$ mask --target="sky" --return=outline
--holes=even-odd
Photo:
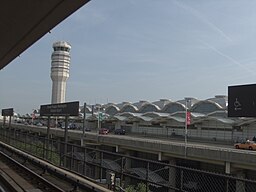
[[[50,104],[51,98],[52,81],[50,77],[52,44],[57,41],[67,41],[72,45],[71,52],[70,76],[67,81],[66,102],[79,101],[81,106],[85,103],[90,104],[120,103],[125,101],[133,103],[143,100],[152,102],[162,99],[168,99],[172,101],[182,100],[186,97],[192,97],[202,100],[208,99],[220,95],[228,95],[228,85],[254,84],[256,79],[256,1],[250,0],[237,1],[231,0],[131,0],[92,0],[58,25],[4,68],[0,72],[0,109],[13,107],[15,112],[22,114],[30,113],[44,104]]]

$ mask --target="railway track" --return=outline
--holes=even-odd
[[[90,179],[74,173],[68,170],[57,167],[43,160],[26,153],[7,144],[0,141],[0,181],[3,181],[4,187],[6,192],[68,192],[112,192],[103,186],[97,184]]]
[[[65,192],[65,190],[61,188],[52,182],[48,180],[41,175],[36,172],[35,170],[39,171],[41,170],[35,167],[30,164],[29,165],[24,160],[23,164],[18,161],[23,161],[17,157],[14,158],[2,152],[0,152],[0,172],[1,180],[4,181],[5,186],[11,191],[20,192],[26,191],[45,192],[56,192]],[[34,170],[33,169],[32,167],[34,167]]]

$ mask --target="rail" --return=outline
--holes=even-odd
[[[11,166],[10,166],[12,170],[15,170],[15,172],[19,172],[19,174],[22,174],[22,181],[21,180],[20,182],[16,180],[15,183],[19,185],[21,187],[17,188],[13,187],[13,183],[8,187],[13,191],[17,191],[17,192],[21,191],[20,189],[24,190],[25,192],[27,185],[21,184],[21,182],[23,182],[23,179],[26,178],[25,180],[30,181],[28,182],[33,182],[33,185],[35,185],[35,188],[32,189],[39,189],[37,190],[48,192],[46,191],[52,192],[50,191],[60,192],[64,192],[66,191],[62,189],[57,186],[51,182],[47,180],[35,172],[31,170],[14,159],[2,152],[0,152],[1,162],[7,163],[9,166],[11,163]],[[1,169],[7,176],[10,171],[10,169],[6,169],[6,167],[3,168],[5,169]],[[7,181],[5,182],[11,182],[9,181],[11,180]]]
[[[38,174],[31,170],[27,168],[27,166],[23,165],[17,161],[10,157],[11,156],[14,154],[20,157],[22,157],[25,162],[31,162],[41,168],[42,168],[43,172],[49,173],[58,177],[71,184],[75,190],[78,187],[85,190],[86,191],[91,190],[89,191],[104,192],[109,192],[111,191],[93,182],[88,178],[83,177],[73,173],[68,170],[62,169],[53,165],[47,161],[43,160],[25,152],[15,148],[0,141],[0,145],[3,152],[0,152],[0,155],[5,157],[7,159],[13,163],[24,171],[29,173],[30,176],[33,175],[33,177],[40,181],[40,188],[44,188],[48,190],[45,191],[51,191],[62,192],[66,191],[66,189],[64,190],[57,186],[53,183],[48,181]],[[4,152],[8,152],[10,156],[6,155]],[[42,187],[42,184],[46,185],[44,186],[46,187]]]

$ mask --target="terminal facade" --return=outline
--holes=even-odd
[[[112,130],[120,128],[125,129],[127,133],[130,133],[171,137],[184,137],[185,133],[186,115],[186,111],[189,111],[191,116],[191,121],[189,125],[187,125],[187,134],[188,138],[197,138],[215,141],[230,143],[251,139],[256,135],[256,131],[254,127],[256,122],[255,118],[230,118],[227,113],[228,97],[223,95],[219,95],[205,100],[198,100],[194,98],[187,98],[182,100],[174,101],[163,99],[155,102],[141,101],[135,103],[125,102],[118,104],[111,103],[100,105],[98,104],[93,106],[89,105],[86,106],[86,126],[91,129],[98,129],[98,113],[104,113],[104,118],[101,123],[101,126]],[[85,110],[81,106],[81,113]]]

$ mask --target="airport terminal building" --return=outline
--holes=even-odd
[[[255,118],[230,118],[227,113],[228,97],[223,95],[217,95],[216,97],[203,100],[198,100],[194,98],[186,98],[182,100],[174,101],[166,99],[161,99],[155,102],[141,101],[135,103],[125,102],[118,104],[110,103],[101,105],[99,104],[93,106],[87,105],[85,110],[86,114],[86,126],[92,129],[97,129],[99,125],[98,125],[101,120],[101,127],[105,127],[111,130],[121,128],[125,129],[127,133],[161,136],[162,137],[185,137],[185,128],[187,124],[187,134],[188,138],[197,138],[230,143],[247,139],[251,139],[256,135],[256,131],[254,128],[256,122]],[[189,113],[189,123],[185,120],[188,118]],[[82,114],[84,110],[82,106],[81,110]],[[98,117],[103,114],[103,118]]]

